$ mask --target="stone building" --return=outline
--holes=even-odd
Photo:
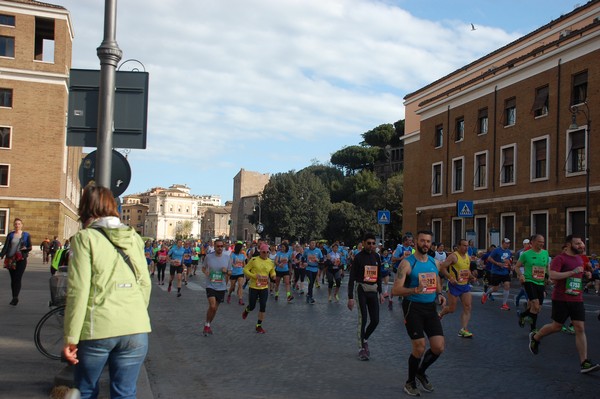
[[[234,177],[233,194],[233,198],[231,212],[231,217],[230,236],[232,240],[250,240],[256,237],[256,229],[255,225],[249,223],[248,216],[251,215],[255,207],[260,207],[260,195],[270,178],[270,174],[262,174],[258,172],[247,171],[242,168],[238,174]]]
[[[81,189],[78,178],[78,170],[82,157],[81,148],[66,147],[66,125],[68,109],[68,82],[72,53],[73,28],[69,12],[63,7],[30,0],[1,0],[0,5],[0,240],[12,229],[12,220],[17,217],[23,219],[25,230],[31,233],[34,247],[46,237],[58,236],[61,241],[73,235],[79,228],[77,212]]]
[[[523,239],[535,233],[546,235],[546,244],[551,253],[559,252],[565,236],[572,233],[585,237],[586,221],[589,228],[589,251],[598,250],[600,235],[598,216],[600,208],[600,153],[588,150],[600,145],[599,136],[590,131],[590,121],[600,119],[600,2],[593,0],[503,47],[406,96],[406,126],[404,139],[404,231],[433,230],[435,240],[449,245],[464,237],[472,237],[481,250],[507,236],[512,241],[513,250],[520,248]]]

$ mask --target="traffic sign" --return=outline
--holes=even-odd
[[[117,197],[124,193],[128,186],[131,180],[131,168],[126,158],[119,152],[115,150],[112,150],[111,175],[111,186],[110,188],[114,197]],[[82,161],[79,170],[79,178],[81,186],[84,187],[96,179],[96,151],[93,151],[86,156]]]
[[[390,224],[390,211],[388,210],[379,210],[377,216],[377,218],[378,224]]]
[[[474,217],[474,206],[473,201],[469,201],[459,200],[457,202],[457,216],[459,217],[470,218]]]

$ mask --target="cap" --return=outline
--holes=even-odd
[[[509,243],[512,241],[510,239],[506,238],[504,238],[503,241],[505,243]]]
[[[529,244],[530,242],[530,240],[528,239],[524,239],[523,242],[524,246],[525,244]]]
[[[267,251],[268,253],[269,249],[269,246],[266,244],[264,243],[260,245],[259,251],[264,252],[262,251]]]

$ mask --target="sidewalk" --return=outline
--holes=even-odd
[[[17,306],[8,305],[12,297],[10,287],[10,278],[7,270],[0,270],[0,344],[0,356],[3,360],[0,364],[0,398],[22,399],[20,398],[48,398],[54,384],[54,378],[67,364],[48,359],[38,352],[35,346],[33,338],[35,326],[44,314],[49,310],[48,303],[50,297],[48,280],[50,276],[48,265],[43,265],[40,252],[33,250],[28,260],[28,265],[23,277],[22,288]],[[149,399],[153,398],[145,368],[142,368],[138,382],[138,399]],[[99,398],[108,398],[108,381],[103,381]]]

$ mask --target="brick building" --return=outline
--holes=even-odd
[[[81,148],[66,147],[66,120],[68,108],[68,80],[71,61],[73,30],[69,12],[62,7],[31,0],[0,0],[0,240],[12,229],[12,220],[17,217],[23,220],[25,230],[31,233],[34,246],[39,244],[45,237],[57,235],[61,241],[78,231],[77,210],[80,194],[80,187],[77,173],[82,157]]]
[[[253,213],[254,208],[260,206],[260,200],[259,196],[270,179],[270,175],[241,169],[239,173],[234,177],[233,194],[233,198],[231,210],[231,217],[230,236],[232,240],[250,240],[256,237],[256,229],[254,225],[249,223],[248,216]]]
[[[568,234],[574,233],[584,237],[586,220],[589,220],[589,251],[598,250],[600,243],[598,216],[600,208],[600,152],[587,150],[600,147],[600,137],[590,130],[590,120],[600,120],[600,0],[593,0],[507,45],[406,96],[406,125],[404,161],[405,178],[403,230],[414,232],[421,229],[432,229],[436,240],[449,245],[464,237],[473,238],[478,248],[483,249],[505,237],[511,238],[513,249],[519,249],[523,239],[537,232],[546,236],[546,246],[553,253],[560,251],[563,239]],[[458,200],[473,202],[473,217],[460,217],[457,207]],[[586,193],[589,193],[588,212],[586,216]]]

